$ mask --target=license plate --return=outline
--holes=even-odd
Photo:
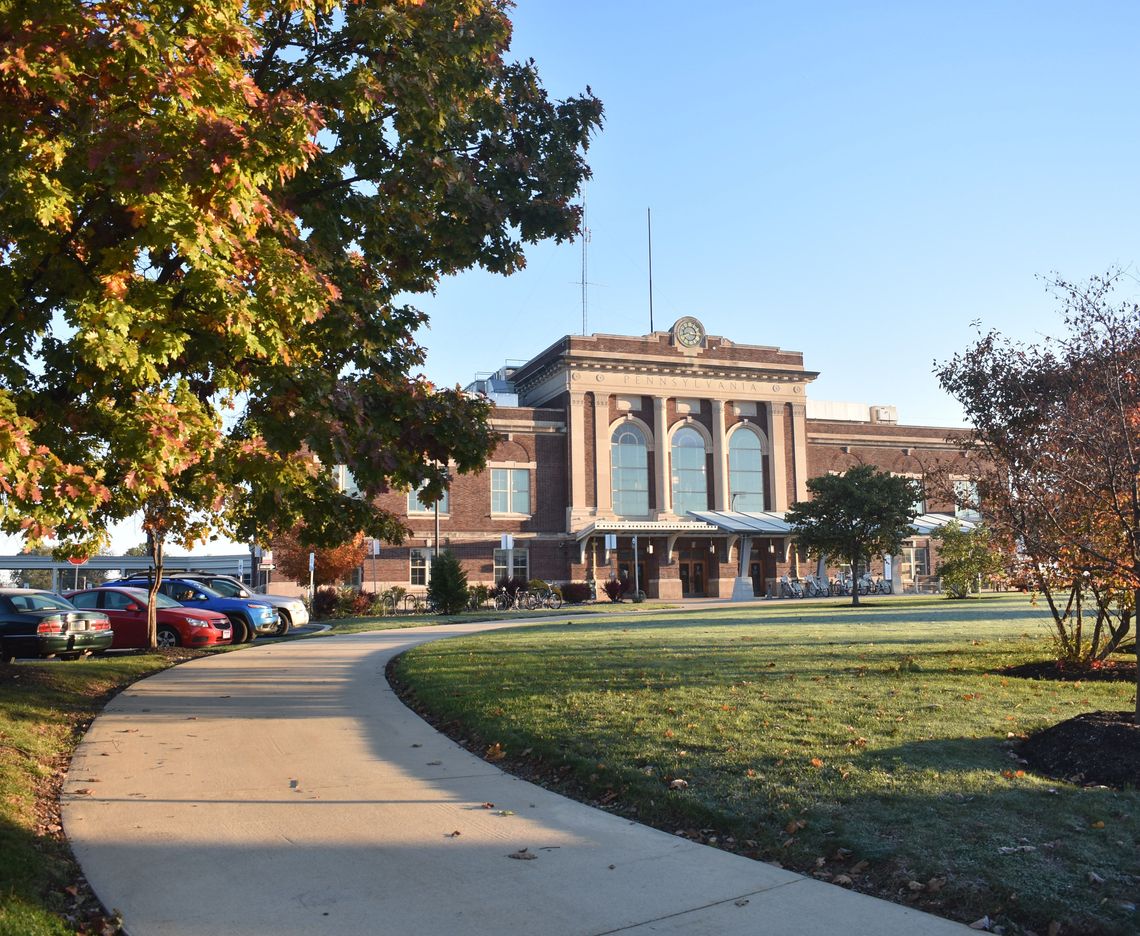
[[[233,632],[229,629],[221,629],[220,632],[222,639],[231,638]]]

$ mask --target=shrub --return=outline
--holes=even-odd
[[[589,600],[592,593],[589,584],[584,582],[572,582],[565,585],[561,586],[561,593],[564,600],[569,604],[579,604]]]
[[[528,586],[526,581],[516,577],[508,578],[504,577],[497,582],[497,588],[505,589],[509,595],[513,598],[519,590],[525,589]]]
[[[491,599],[492,592],[489,586],[482,584],[469,586],[468,607],[473,610],[481,608]]]
[[[626,583],[620,580],[611,578],[604,582],[603,589],[609,599],[612,603],[618,603],[622,598],[626,590]]]
[[[326,620],[335,617],[337,601],[337,589],[330,587],[321,587],[316,590],[315,597],[311,611],[312,617],[316,620]]]
[[[433,558],[431,566],[431,576],[428,588],[428,596],[441,614],[457,614],[466,609],[468,597],[467,574],[463,571],[460,561],[449,551],[445,551]]]
[[[527,583],[527,589],[532,592],[542,592],[548,589],[548,585],[544,580],[533,578]]]

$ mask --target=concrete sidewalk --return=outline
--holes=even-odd
[[[966,933],[963,926],[691,842],[576,803],[503,773],[434,731],[396,699],[383,675],[389,657],[421,641],[519,623],[511,622],[403,630],[257,646],[176,667],[137,684],[114,700],[94,723],[73,758],[63,797],[64,827],[89,882],[107,907],[120,910],[130,936],[224,936],[312,934],[410,936],[665,934],[807,934],[872,933],[881,936]],[[524,848],[533,861],[509,858]]]

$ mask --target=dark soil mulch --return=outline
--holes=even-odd
[[[1034,662],[1004,668],[999,672],[1003,676],[1037,679],[1071,681],[1137,681],[1137,665],[1133,660],[1110,660],[1099,661],[1096,665],[1078,666],[1053,660]]]
[[[1020,747],[1020,754],[1033,770],[1051,777],[1076,783],[1102,785],[1118,788],[1128,786],[1140,788],[1140,725],[1135,722],[1133,712],[1097,711],[1082,714],[1030,736]]]

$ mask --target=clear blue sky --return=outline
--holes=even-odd
[[[804,352],[806,366],[822,374],[810,390],[814,398],[897,405],[906,424],[960,425],[961,411],[938,387],[931,365],[970,343],[972,320],[1028,341],[1060,329],[1057,307],[1038,276],[1055,272],[1079,281],[1116,263],[1135,274],[1140,213],[1136,64],[1140,56],[1140,3],[804,3],[792,4],[520,0],[515,12],[515,57],[534,57],[551,96],[566,97],[590,85],[606,107],[606,124],[588,152],[595,176],[588,187],[588,331],[641,334],[648,330],[647,206],[653,209],[654,325],[666,329],[679,315],[695,314],[713,335]],[[431,315],[426,375],[442,384],[462,383],[510,358],[527,358],[582,326],[581,245],[532,247],[526,270],[507,279],[474,272],[447,281],[418,304]]]

